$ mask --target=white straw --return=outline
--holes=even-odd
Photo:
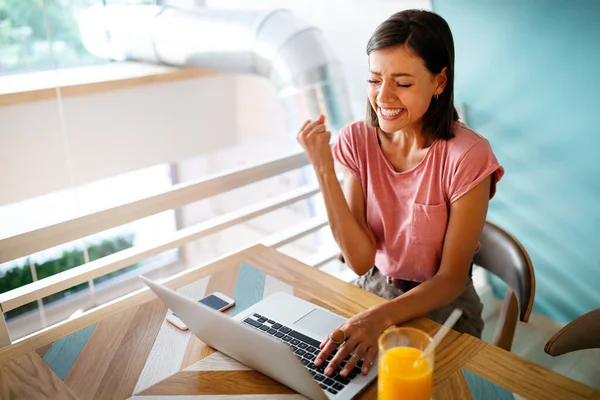
[[[427,357],[436,347],[443,339],[448,332],[455,324],[462,315],[462,310],[457,308],[450,315],[436,334],[433,339],[431,343],[427,346],[422,355],[419,359]]]

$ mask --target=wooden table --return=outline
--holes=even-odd
[[[148,290],[144,289],[44,332],[0,350],[0,399],[76,399],[121,399],[154,400],[186,395],[204,395],[193,398],[290,399],[303,398],[282,385],[234,361],[206,346],[188,331],[183,333],[164,320],[168,309]],[[171,278],[166,285],[197,298],[214,291],[220,291],[235,298],[237,304],[229,313],[237,313],[275,291],[285,291],[347,317],[385,301],[380,298],[264,246],[256,246],[201,268],[183,273]],[[435,400],[456,399],[513,399],[521,397],[531,400],[544,399],[600,399],[600,392],[470,336],[451,331],[437,349],[434,379],[434,396]],[[440,326],[428,319],[416,319],[404,325],[417,327],[433,334]],[[375,399],[377,388],[374,382],[359,397],[363,399]]]

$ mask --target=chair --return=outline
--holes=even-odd
[[[532,263],[526,251],[518,240],[498,226],[486,220],[480,239],[480,248],[474,257],[474,263],[502,279],[508,286],[502,306],[497,326],[494,335],[493,344],[505,350],[510,351],[514,337],[517,321],[527,322],[529,318],[533,305],[535,293],[535,277]],[[340,254],[337,259],[344,263],[344,257]]]
[[[508,286],[501,309],[497,325],[492,342],[497,346],[510,352],[513,342],[517,321],[527,322],[532,309],[535,295],[535,278],[533,266],[527,252],[518,240],[502,228],[486,220],[480,240],[481,247],[474,257],[475,264],[492,273],[504,281]]]
[[[596,348],[600,348],[600,307],[587,313],[572,321],[562,328],[549,339],[545,346],[544,351],[551,356],[557,356],[579,350]]]

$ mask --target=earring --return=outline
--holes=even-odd
[[[434,99],[437,100],[438,100],[439,96],[437,93],[435,96],[434,94]]]

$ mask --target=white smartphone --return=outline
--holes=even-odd
[[[229,297],[219,292],[214,292],[197,301],[218,311],[224,311],[230,308],[235,305],[235,301]],[[182,330],[188,330],[188,328],[170,309],[167,314],[167,320],[176,327]]]

